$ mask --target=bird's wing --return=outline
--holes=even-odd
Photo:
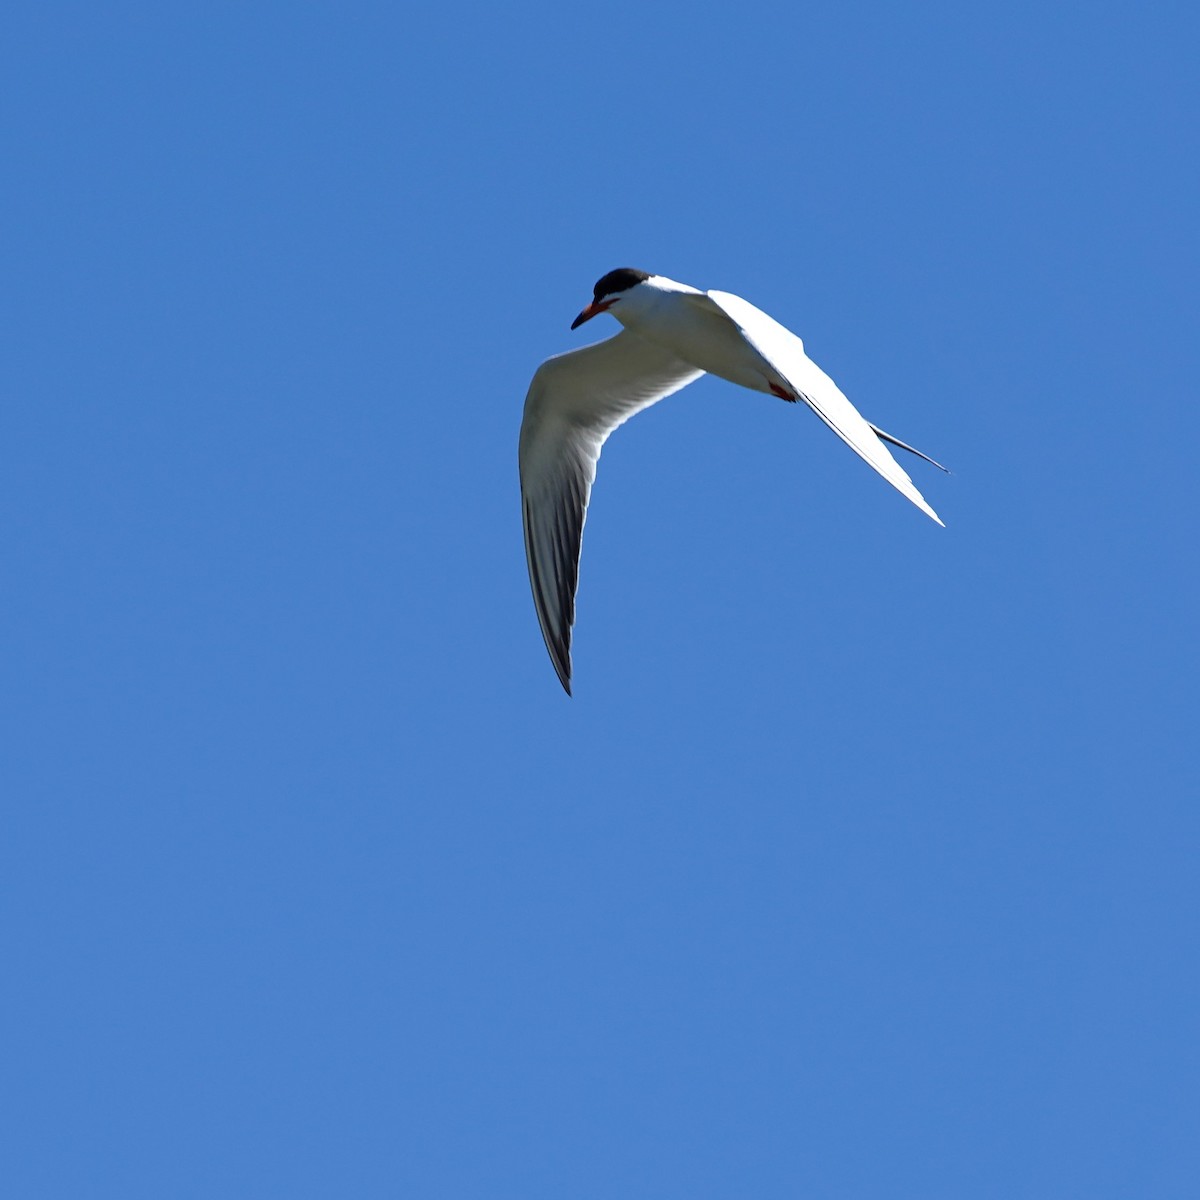
[[[704,373],[627,329],[609,340],[548,359],[535,373],[526,398],[519,445],[524,534],[530,580],[539,623],[552,660],[564,689],[570,694],[571,661],[570,648],[583,526],[601,447],[611,432],[634,414],[691,383]]]
[[[902,494],[940,525],[944,524],[928,504],[869,424],[854,407],[829,376],[806,355],[801,339],[750,303],[734,295],[718,291],[704,293],[738,328],[747,341],[837,435]]]

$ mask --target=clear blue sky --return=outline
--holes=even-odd
[[[1197,777],[1197,21],[1194,4],[758,4],[730,5],[47,4],[9,13],[3,44],[3,404],[0,410],[0,927],[4,1191],[13,1197],[996,1197],[1194,1197],[1200,1173],[1200,782]],[[525,387],[540,360],[617,328],[567,329],[601,273],[624,264],[744,295],[792,328],[868,417],[951,465],[952,477],[910,464],[945,531],[908,506],[804,411],[707,379],[622,428],[606,448],[585,540],[573,701],[561,692],[538,633],[523,560],[515,451]]]

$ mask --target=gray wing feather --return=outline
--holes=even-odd
[[[569,696],[571,689],[571,640],[583,529],[600,451],[609,434],[632,415],[687,385],[703,373],[665,350],[627,330],[606,341],[546,360],[535,373],[526,398],[519,450],[524,538],[532,593],[541,630],[555,670]]]

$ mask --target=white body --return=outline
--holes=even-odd
[[[800,339],[747,301],[720,291],[703,292],[660,276],[650,276],[587,311],[609,311],[626,328],[612,339],[546,360],[534,375],[526,400],[519,450],[526,548],[532,589],[543,635],[563,686],[570,694],[570,641],[584,518],[600,450],[611,431],[637,412],[676,391],[707,372],[753,390],[803,401],[845,442],[891,484],[937,523],[942,524],[877,434],[906,449],[912,449],[868,423],[831,380],[805,353]]]
[[[715,299],[723,293],[704,293],[688,286],[655,276],[632,290],[612,308],[611,313],[624,326],[701,370],[747,388],[770,393],[769,382],[786,389],[788,383],[753,346]]]

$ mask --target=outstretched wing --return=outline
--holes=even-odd
[[[570,650],[583,527],[601,446],[612,431],[634,414],[692,382],[704,373],[636,334],[625,329],[609,340],[548,359],[535,373],[526,398],[519,445],[519,457],[526,556],[535,606],[547,648],[564,689],[570,694],[571,662]]]
[[[940,525],[944,524],[925,500],[873,429],[845,396],[830,377],[806,355],[800,338],[750,303],[729,293],[710,291],[705,294],[738,328],[747,341],[837,435],[902,494]]]

